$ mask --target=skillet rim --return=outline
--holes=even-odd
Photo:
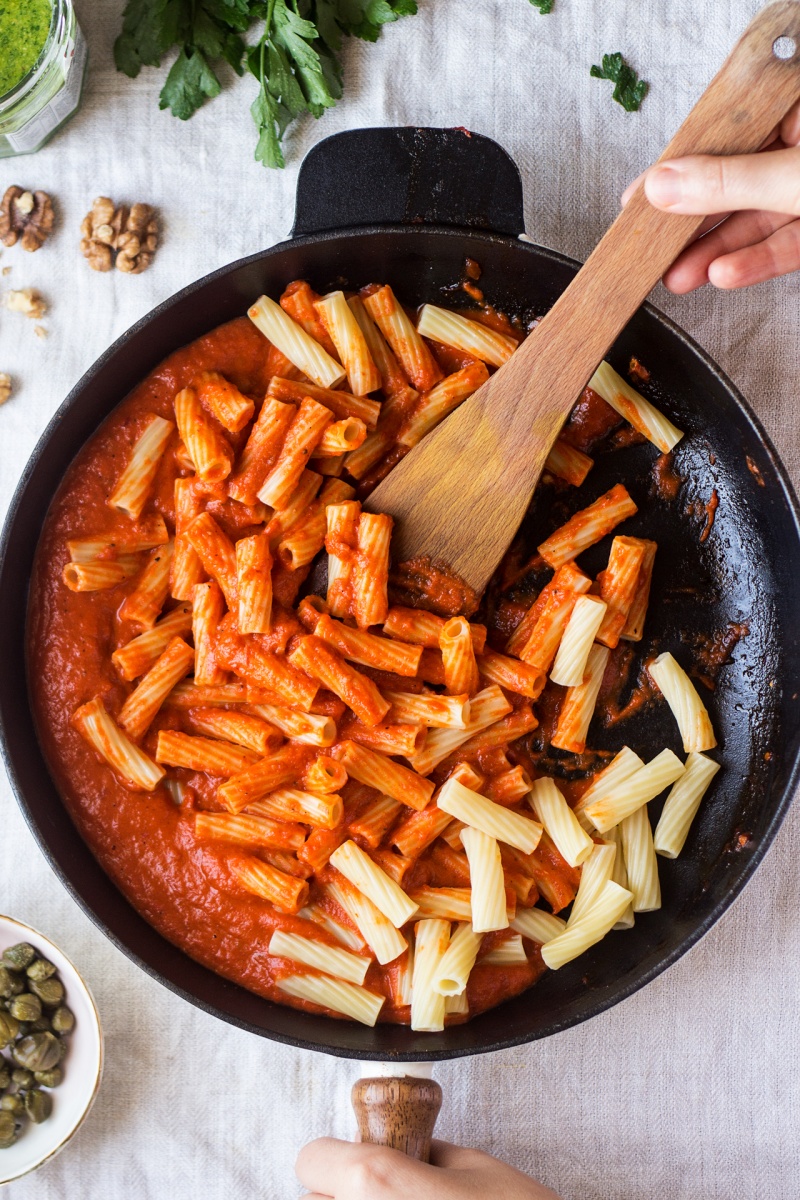
[[[426,1050],[394,1051],[388,1048],[347,1047],[268,1029],[224,1011],[166,978],[113,932],[68,877],[32,811],[18,777],[0,703],[0,752],[16,799],[30,831],[55,875],[90,920],[129,960],[170,991],[209,1014],[271,1041],[341,1057],[365,1061],[434,1062],[511,1048],[557,1034],[601,1014],[643,988],[695,946],[739,896],[769,851],[800,784],[800,745],[783,788],[759,840],[747,854],[723,896],[681,942],[640,975],[605,996],[596,996],[588,1012],[556,1020],[542,1031],[502,1037],[479,1047],[465,1045]],[[581,267],[580,261],[533,242],[526,235],[514,237],[485,230],[428,224],[412,225],[393,224],[342,228],[293,237],[219,268],[185,286],[144,315],[110,345],[81,376],[49,420],[32,451],[12,495],[0,538],[0,582],[9,568],[8,544],[28,487],[44,451],[59,428],[64,415],[77,403],[87,385],[107,366],[123,346],[169,312],[177,304],[226,276],[289,249],[303,248],[348,237],[431,234],[515,248],[574,270]],[[728,394],[766,454],[791,517],[800,548],[800,503],[788,472],[757,415],[731,380],[690,335],[649,301],[640,306],[697,358]],[[348,1029],[348,1023],[286,1007],[297,1021],[328,1021],[332,1031]],[[97,429],[122,400],[121,396],[96,424]],[[63,479],[62,475],[51,490],[48,509]],[[472,1022],[446,1030],[451,1037]],[[36,738],[37,748],[49,775],[49,766]],[[123,901],[143,920],[124,895],[120,892]],[[169,946],[173,946],[156,930],[152,931]],[[489,1012],[502,1012],[502,1004]]]

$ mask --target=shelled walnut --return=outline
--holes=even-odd
[[[92,209],[81,224],[81,250],[92,268],[98,271],[110,271],[114,265],[124,273],[139,274],[149,266],[158,244],[158,224],[152,206],[136,202],[129,210],[126,206],[116,206],[108,197],[99,197],[94,202]]]
[[[4,306],[11,311],[20,313],[30,318],[37,320],[41,319],[48,311],[47,303],[37,290],[33,288],[26,288],[7,292],[3,296],[2,301]]]
[[[0,405],[5,404],[11,396],[13,389],[12,377],[6,373],[0,373]]]
[[[25,190],[18,186],[13,185],[7,188],[0,205],[0,239],[7,246],[11,247],[19,240],[24,250],[32,252],[38,250],[52,232],[55,216],[51,198],[46,192]]]

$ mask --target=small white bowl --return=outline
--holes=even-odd
[[[45,936],[34,929],[9,917],[0,915],[0,952],[19,942],[30,942],[39,953],[55,965],[66,992],[65,1002],[75,1015],[75,1026],[69,1037],[69,1051],[64,1061],[64,1077],[60,1086],[49,1093],[54,1101],[52,1115],[39,1125],[26,1121],[20,1138],[13,1146],[0,1150],[0,1185],[10,1182],[34,1170],[57,1154],[77,1131],[92,1106],[100,1085],[103,1062],[103,1039],[98,1013],[91,993],[72,962]]]

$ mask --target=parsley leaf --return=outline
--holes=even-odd
[[[114,45],[115,64],[121,72],[135,78],[143,66],[159,67],[162,59],[173,48],[178,51],[161,92],[160,105],[183,121],[222,90],[216,64],[226,63],[239,75],[246,65],[260,88],[250,110],[259,136],[254,157],[269,167],[284,166],[281,139],[291,121],[306,112],[318,118],[342,96],[342,66],[338,57],[344,35],[375,42],[385,24],[417,12],[417,0],[126,0],[121,31]],[[262,23],[260,40],[248,49],[243,37],[257,21]],[[534,0],[549,5],[553,0]]]
[[[541,14],[548,14],[552,12],[554,3],[554,0],[530,0],[530,3],[534,6],[538,8]]]
[[[639,80],[637,73],[625,62],[621,52],[603,56],[602,67],[591,65],[590,76],[613,81],[615,85],[612,98],[628,112],[637,111],[649,89],[649,84],[643,80]]]

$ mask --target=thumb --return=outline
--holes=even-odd
[[[648,199],[656,208],[682,214],[710,214],[715,212],[756,209],[800,216],[800,146],[767,153],[727,157],[693,156],[657,164],[645,176],[645,191]]]

